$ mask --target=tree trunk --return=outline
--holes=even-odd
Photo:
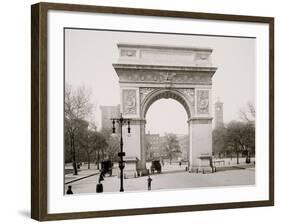
[[[236,154],[237,164],[239,164],[239,157],[238,144],[237,139],[235,142],[235,146]]]
[[[88,131],[87,138],[87,146],[86,144],[87,150],[88,164],[88,169],[90,169],[90,160],[91,162],[90,156],[89,143],[89,133]]]
[[[244,162],[249,163],[250,163],[250,152],[247,148],[246,161]]]
[[[87,150],[87,159],[88,165],[88,169],[90,169],[90,163],[91,161],[90,154]]]
[[[100,158],[100,154],[98,149],[97,151],[97,168],[99,171],[100,167],[99,169]]]
[[[239,151],[236,152],[237,164],[239,164]]]
[[[104,160],[104,149],[102,149],[102,160]]]
[[[71,137],[71,143],[72,159],[73,171],[73,175],[78,175],[77,165],[75,153],[74,137],[74,135],[72,132]]]
[[[90,169],[90,163],[91,159],[90,161],[90,156],[88,154],[88,169]]]

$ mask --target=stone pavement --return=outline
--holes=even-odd
[[[92,165],[92,163],[89,170],[87,165],[82,165],[78,171],[78,175],[73,175],[73,172],[71,172],[67,174],[65,174],[65,183],[67,183],[79,180],[93,175],[97,175],[99,172],[99,170],[97,170],[96,165]],[[64,169],[72,170],[72,165],[68,165],[64,167],[66,168]]]
[[[214,173],[206,174],[202,174],[190,173],[183,171],[173,172],[169,172],[158,174],[151,175],[152,181],[152,190],[157,190],[183,188],[213,187],[223,186],[244,185],[255,185],[255,171],[254,167],[249,169],[240,169],[221,171]],[[71,184],[74,194],[81,193],[95,193],[96,189],[96,185],[98,182],[98,175],[97,175],[73,183]],[[124,187],[125,191],[147,191],[147,176],[143,177],[134,178],[128,179],[124,179]],[[120,180],[116,174],[111,177],[106,177],[104,181],[102,182],[103,186],[104,192],[119,192],[120,186]],[[67,189],[67,185],[65,185],[65,189]]]

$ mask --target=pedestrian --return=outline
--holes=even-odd
[[[148,175],[148,180],[147,178],[148,184],[148,190],[151,190],[151,186],[152,178],[151,179],[150,175]]]
[[[100,173],[98,182],[101,183],[101,181],[104,181],[104,178],[103,173]]]
[[[181,167],[181,163],[182,164],[180,160],[179,162],[179,166]]]
[[[73,194],[72,190],[72,186],[70,185],[69,184],[68,189],[66,193],[67,194]]]

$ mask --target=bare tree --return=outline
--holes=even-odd
[[[104,149],[105,156],[112,161],[117,161],[118,159],[118,153],[120,149],[119,134],[118,132],[116,135],[112,135],[112,129],[105,129],[105,128],[101,130],[101,134],[103,135],[106,140],[107,145],[106,146]]]
[[[213,148],[215,155],[218,155],[220,159],[221,157],[221,155],[225,153],[227,153],[227,145],[226,140],[227,132],[227,128],[223,126],[218,126],[220,127],[216,127],[213,131],[212,134],[213,142],[212,140],[213,146]]]
[[[256,114],[255,105],[252,103],[254,102],[248,101],[246,108],[239,109],[241,110],[239,112],[241,120],[247,122],[255,122],[255,118]]]
[[[80,87],[75,90],[71,85],[67,84],[66,83],[65,90],[65,106],[64,110],[65,114],[65,130],[67,133],[69,137],[70,147],[70,151],[72,156],[73,174],[76,175],[78,174],[77,165],[76,154],[75,143],[76,139],[77,131],[80,126],[82,122],[80,121],[85,121],[87,118],[91,113],[93,108],[93,104],[91,104],[90,99],[91,92],[90,89],[86,89],[84,86]]]
[[[161,148],[163,152],[167,153],[167,155],[170,161],[170,165],[171,164],[173,157],[179,153],[181,153],[180,148],[179,142],[176,135],[171,133],[167,133],[169,134],[165,134],[164,139],[161,145]]]
[[[107,144],[106,140],[103,135],[99,132],[94,131],[90,130],[87,130],[79,140],[79,141],[83,147],[86,153],[87,160],[88,164],[88,169],[90,169],[90,165],[92,158],[93,153],[99,154],[101,150],[102,152],[106,146],[107,148]],[[98,157],[98,165],[99,163],[99,155]]]
[[[254,153],[255,151],[255,128],[253,123],[249,122],[245,122],[231,121],[227,126],[226,141],[229,147],[236,153],[237,159],[237,164],[239,164],[239,153],[242,152],[248,153],[246,155],[246,161],[250,160],[250,152]]]

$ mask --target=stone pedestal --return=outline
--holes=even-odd
[[[136,178],[137,176],[137,165],[138,161],[139,161],[137,157],[126,157],[124,158],[125,166],[123,171],[124,177],[124,179],[132,178]]]
[[[190,144],[189,167],[189,171],[192,172],[212,172],[212,165],[211,161],[212,155],[212,118],[208,118],[204,117],[206,118],[193,118],[189,120],[190,129]]]
[[[207,154],[201,154],[203,155],[199,156],[198,161],[199,166],[197,167],[193,166],[193,168],[192,166],[190,172],[194,172],[209,173],[213,172],[212,157],[211,155]]]
[[[135,160],[135,168],[134,168],[138,175],[142,174],[143,175],[147,174],[146,163],[146,153],[144,145],[145,143],[145,120],[141,119],[132,119],[131,122],[131,133],[130,135],[126,134],[124,134],[124,148],[123,148],[126,155],[127,160],[126,165],[128,161],[129,166],[132,167],[131,162],[132,164]],[[124,127],[123,133],[127,133],[126,127]]]

